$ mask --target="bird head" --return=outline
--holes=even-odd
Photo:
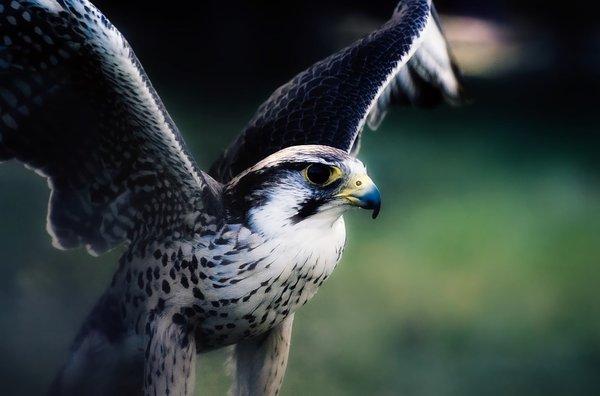
[[[315,145],[305,145],[286,148],[271,155],[240,174],[224,187],[225,207],[230,216],[237,217],[242,221],[261,230],[276,229],[298,225],[321,227],[333,223],[350,208],[357,207],[373,210],[373,219],[378,215],[381,202],[379,191],[368,175],[364,166],[360,161],[341,150],[327,146]]]

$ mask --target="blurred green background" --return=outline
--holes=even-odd
[[[291,355],[283,395],[600,395],[600,178],[596,72],[587,66],[568,68],[559,61],[532,68],[518,67],[487,75],[479,69],[466,77],[475,103],[462,109],[406,110],[394,111],[377,132],[367,132],[360,157],[384,195],[382,215],[374,222],[366,212],[355,211],[346,216],[349,239],[342,264],[314,300],[296,314]],[[42,394],[63,361],[80,323],[109,282],[120,252],[116,251],[95,259],[80,251],[61,252],[53,249],[44,228],[48,193],[45,181],[14,162],[0,165],[0,380],[4,395]],[[159,44],[140,39],[149,29],[139,20],[131,27],[126,11],[116,2],[104,2],[109,16],[130,38],[139,55],[201,166],[205,169],[251,116],[258,104],[280,83],[349,40],[347,32],[315,48],[298,63],[307,42],[280,42],[296,55],[284,67],[267,60],[270,70],[254,71],[251,63],[261,64],[260,53],[248,61],[249,69],[224,79],[222,66],[229,55],[197,54],[206,63],[191,65],[162,58]],[[225,351],[203,355],[198,365],[200,393],[208,395],[225,394],[229,381],[224,372]],[[188,37],[198,28],[167,14],[159,19],[172,37]],[[447,0],[444,10],[479,17],[481,12]],[[213,70],[191,85],[184,72],[188,71]],[[292,25],[307,16],[307,12],[272,23]],[[392,6],[388,4],[369,17],[380,22]],[[247,33],[258,42],[274,26]],[[207,41],[219,41],[219,30],[212,36],[200,35],[199,49]],[[270,2],[257,2],[255,11],[274,7]],[[201,18],[210,20],[215,4]],[[358,4],[351,15],[362,15]],[[317,25],[323,17],[308,20]],[[334,11],[336,4],[325,2]]]

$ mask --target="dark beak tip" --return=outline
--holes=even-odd
[[[381,206],[381,200],[379,194],[376,196],[366,200],[362,208],[373,211],[372,214],[372,219],[376,219],[378,216],[380,212]]]
[[[373,210],[372,215],[372,219],[376,219],[378,216],[380,212],[380,205],[377,205]]]

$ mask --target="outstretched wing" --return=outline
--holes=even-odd
[[[186,214],[190,213],[201,203],[202,193],[206,188],[206,176],[198,170],[181,137],[126,40],[94,6],[86,0],[1,0],[0,5],[0,161],[15,158],[47,178],[51,191],[48,213],[48,230],[56,247],[69,248],[86,245],[91,253],[100,253],[123,241],[146,233],[175,234],[179,232]]]
[[[444,36],[439,17],[434,6],[430,4],[430,15],[426,26],[421,35],[421,41],[413,55],[404,66],[399,69],[378,96],[367,117],[367,125],[373,130],[377,129],[385,116],[391,105],[425,107],[433,107],[445,101],[453,105],[461,105],[464,101],[464,92],[462,87],[461,76]],[[397,11],[393,18],[401,16]]]
[[[259,109],[249,124],[212,167],[211,174],[221,181],[226,181],[268,155],[285,147],[302,144],[322,144],[353,152],[358,151],[358,141],[365,122],[373,129],[378,126],[391,104],[423,106],[432,106],[444,100],[454,103],[462,102],[462,90],[457,70],[440,27],[438,19],[430,0],[401,0],[394,13],[392,19],[372,34],[309,68],[278,89]]]

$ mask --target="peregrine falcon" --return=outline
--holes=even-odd
[[[237,395],[276,395],[280,390],[287,360],[294,312],[313,297],[340,261],[345,242],[344,213],[353,206],[372,210],[375,218],[380,210],[380,193],[356,156],[364,124],[375,129],[391,105],[431,106],[441,102],[460,103],[463,97],[459,76],[431,0],[401,0],[387,23],[373,33],[305,70],[276,90],[259,109],[248,125],[207,172],[200,170],[127,41],[102,13],[86,0],[0,0],[0,161],[17,159],[46,179],[51,190],[46,227],[57,249],[84,247],[95,256],[122,244],[126,247],[112,281],[87,318],[73,344],[71,355],[52,385],[52,395],[191,395],[194,391],[195,364],[198,353],[233,345],[235,367],[233,393]]]

